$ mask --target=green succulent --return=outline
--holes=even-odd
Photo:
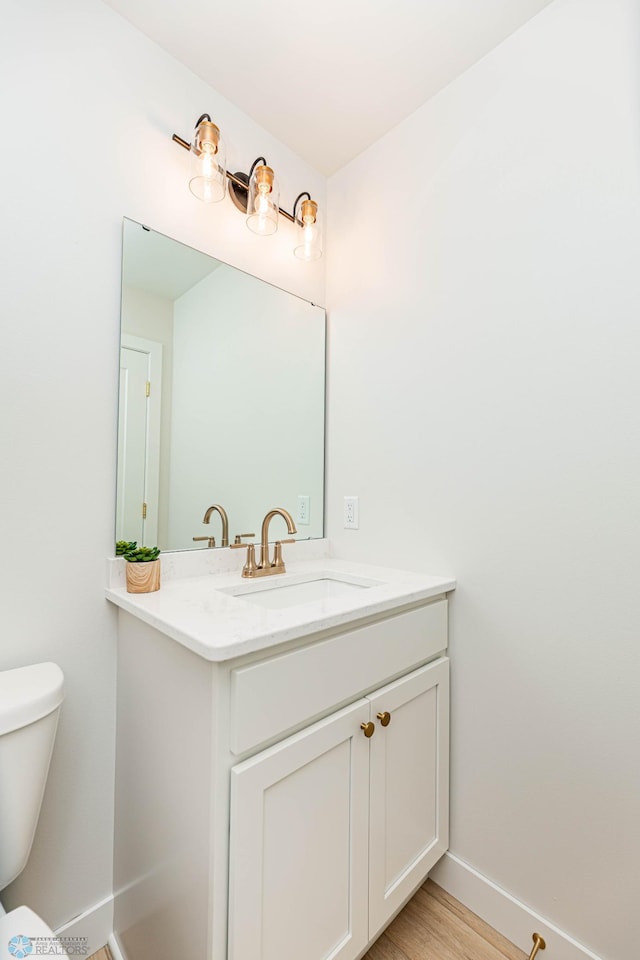
[[[137,541],[130,541],[121,540],[116,542],[116,556],[124,556],[128,552],[135,550],[137,546]]]
[[[144,562],[149,562],[157,559],[160,553],[160,549],[157,547],[136,547],[134,542],[134,549],[127,550],[123,555],[126,561],[139,563]]]

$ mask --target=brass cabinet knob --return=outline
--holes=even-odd
[[[529,957],[529,960],[534,960],[539,950],[543,950],[547,947],[545,941],[541,935],[537,933],[533,933],[533,939],[534,945]]]
[[[369,738],[372,737],[375,731],[375,724],[370,721],[365,723],[361,723],[361,729],[363,730],[365,737]]]
[[[390,724],[391,717],[390,713],[385,711],[386,712],[379,712],[376,717],[380,720],[382,727],[386,727]]]

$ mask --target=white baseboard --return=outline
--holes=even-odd
[[[54,931],[57,937],[73,937],[86,938],[88,942],[88,948],[86,956],[90,956],[106,944],[113,931],[114,905],[113,896],[109,896],[80,915]]]
[[[124,954],[121,951],[114,934],[111,934],[107,941],[113,960],[125,960]]]
[[[511,941],[527,955],[531,950],[533,931],[544,937],[551,960],[602,960],[598,956],[471,867],[453,854],[447,852],[430,873],[431,879]],[[56,930],[55,935],[61,937],[82,937],[88,939],[88,957],[107,943],[114,960],[126,960],[113,934],[114,899],[110,896]],[[538,957],[543,960],[546,952],[539,952]]]
[[[547,956],[556,960],[602,960],[598,956],[485,877],[453,854],[447,852],[430,874],[431,879],[528,955],[533,947],[532,934],[537,931],[546,941],[546,951],[537,953],[540,960]]]

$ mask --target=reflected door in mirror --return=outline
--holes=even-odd
[[[123,334],[121,339],[117,490],[116,540],[135,541],[139,544],[155,544],[158,533],[158,507],[161,395],[162,344]]]

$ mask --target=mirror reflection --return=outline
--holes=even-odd
[[[116,538],[171,550],[223,546],[223,532],[232,543],[237,535],[259,534],[262,518],[272,507],[283,506],[293,515],[299,540],[323,536],[325,349],[325,310],[130,220],[124,220]]]

